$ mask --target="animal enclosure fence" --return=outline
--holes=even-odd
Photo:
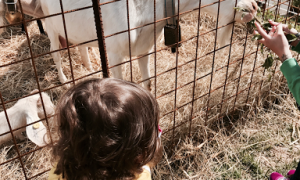
[[[6,172],[16,168],[19,173],[11,179],[41,179],[46,178],[51,166],[49,152],[47,146],[37,147],[29,142],[18,142],[13,133],[37,122],[42,122],[47,126],[51,143],[56,139],[52,136],[53,120],[54,115],[48,117],[41,92],[48,92],[55,102],[65,89],[65,85],[73,85],[82,80],[91,77],[111,77],[109,70],[117,66],[122,66],[125,79],[140,84],[148,80],[152,80],[151,91],[159,102],[161,109],[161,125],[164,131],[163,138],[167,148],[171,153],[176,143],[178,134],[191,135],[195,129],[210,126],[219,120],[235,115],[234,112],[238,112],[258,105],[259,99],[264,97],[276,84],[275,79],[283,79],[279,72],[279,64],[277,63],[273,66],[271,71],[266,71],[262,66],[264,58],[259,52],[259,44],[249,41],[251,34],[241,25],[233,21],[223,26],[219,26],[219,16],[215,19],[201,12],[202,9],[209,6],[218,5],[218,16],[220,9],[220,3],[227,0],[219,0],[203,6],[200,0],[198,8],[174,15],[182,26],[181,30],[183,37],[181,41],[175,45],[177,51],[173,55],[170,50],[171,46],[164,46],[160,41],[154,41],[154,46],[151,52],[137,57],[132,56],[131,32],[150,26],[154,28],[153,34],[148,34],[156,39],[159,35],[156,31],[158,23],[165,21],[173,17],[157,19],[157,2],[153,0],[153,22],[136,27],[132,27],[130,23],[130,7],[129,0],[115,0],[103,2],[92,0],[92,5],[70,10],[64,10],[63,0],[57,0],[61,8],[61,12],[38,18],[28,18],[24,15],[21,1],[17,2],[23,15],[22,22],[1,26],[0,28],[11,28],[11,33],[5,33],[3,40],[8,39],[0,45],[7,50],[0,55],[7,60],[0,62],[0,72],[2,84],[0,90],[1,108],[4,112],[10,131],[0,134],[0,136],[11,134],[13,141],[13,145],[5,151],[5,155],[0,158],[0,168],[6,166]],[[69,44],[65,15],[93,8],[98,39],[89,40],[78,44]],[[43,111],[46,116],[38,121],[13,129],[6,110],[19,100],[35,95],[39,94],[42,100]],[[29,31],[27,25],[36,20],[49,18],[61,15],[64,27],[64,36],[66,40],[67,46],[53,51],[49,51],[49,42],[45,36],[41,37]],[[102,18],[103,14],[101,10],[107,4],[126,2],[127,30],[105,35]],[[274,1],[269,0],[258,2],[262,8],[262,17],[272,9],[276,18],[285,23],[293,23],[294,27],[299,26],[299,7],[293,6],[293,0],[283,0]],[[123,33],[128,33],[128,47],[129,57],[120,64],[110,66],[106,52],[105,40]],[[99,49],[92,62],[95,70],[91,72],[83,69],[75,48],[98,40]],[[39,61],[50,62],[50,55],[55,52],[62,52],[64,61],[62,66],[68,66],[67,75],[70,80],[64,84],[52,83],[56,79],[55,70],[49,65]],[[138,75],[137,60],[147,56],[151,56],[151,76],[147,79],[143,79]],[[232,24],[230,43],[222,47],[217,45],[217,31]],[[22,45],[15,47],[16,52],[12,52],[8,49],[13,47],[8,44],[14,41],[11,37],[23,36]],[[25,28],[25,35],[19,35],[13,27],[23,24]],[[45,156],[42,162],[35,156]],[[38,92],[30,93],[33,89],[38,89]],[[7,146],[1,146],[3,153]],[[204,138],[209,139],[209,135],[204,135]],[[178,13],[180,7],[176,6]],[[174,0],[179,4],[180,0]],[[91,55],[93,50],[89,49]],[[23,71],[29,73],[24,75]]]

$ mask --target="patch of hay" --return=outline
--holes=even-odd
[[[251,83],[252,71],[256,54],[256,42],[252,42],[249,36],[245,45],[246,30],[243,25],[237,23],[234,30],[233,43],[229,59],[229,47],[216,51],[215,56],[212,54],[204,55],[214,50],[215,32],[205,34],[199,37],[197,68],[194,73],[196,52],[196,38],[183,43],[179,49],[177,75],[177,87],[181,87],[176,93],[176,105],[175,100],[176,74],[176,55],[167,50],[162,51],[157,53],[157,62],[156,70],[158,75],[156,89],[152,78],[152,93],[156,93],[160,107],[162,116],[160,122],[162,128],[166,132],[163,136],[163,142],[165,146],[165,155],[162,161],[154,171],[154,179],[211,179],[232,178],[232,174],[236,173],[236,177],[251,178],[251,174],[244,168],[243,164],[258,162],[258,166],[249,166],[258,171],[262,164],[276,169],[277,161],[267,155],[263,156],[251,149],[255,143],[273,145],[271,142],[284,142],[287,138],[284,133],[280,134],[284,137],[280,140],[268,125],[273,121],[278,124],[274,131],[279,130],[282,124],[279,117],[274,120],[276,110],[265,112],[264,108],[266,100],[271,103],[267,107],[271,107],[272,100],[279,98],[275,96],[268,96],[269,92],[275,92],[281,85],[282,74],[276,73],[269,83],[268,79],[269,72],[264,73],[264,69],[260,67],[264,61],[264,57],[258,52],[252,83]],[[0,68],[0,90],[5,101],[10,101],[27,95],[37,87],[32,61],[28,60]],[[8,29],[0,39],[0,66],[19,61],[30,56],[26,35],[19,34],[20,28],[14,27]],[[37,71],[38,81],[42,89],[52,89],[47,91],[55,103],[65,89],[59,85],[57,71],[50,55],[44,55],[34,60]],[[49,148],[44,148],[34,153],[23,156],[22,160],[26,171],[27,177],[31,177],[38,173],[51,168],[51,154]],[[40,34],[35,23],[28,25],[30,41],[35,56],[49,51],[50,40],[45,36]],[[1,178],[10,179],[25,179],[20,163],[17,159],[0,166]],[[181,18],[183,40],[197,35],[197,22],[198,12],[193,12]],[[82,64],[79,53],[74,47],[70,52],[75,79],[82,77],[90,73]],[[5,162],[18,155],[9,141],[5,146],[0,148],[0,163]],[[215,28],[216,20],[205,14],[201,14],[200,34]],[[71,71],[67,51],[62,51],[62,65],[65,75],[71,80]],[[93,67],[96,72],[102,69],[97,48],[95,53],[90,49],[89,53],[91,57]],[[18,147],[22,154],[34,149],[35,145],[28,141],[19,142]],[[142,81],[137,61],[133,61],[133,82]],[[128,63],[122,66],[124,79],[130,80],[130,65]],[[281,147],[272,149],[272,152],[276,157],[285,150]],[[195,84],[194,105],[192,110],[191,102],[193,98],[193,84],[195,72],[197,80]],[[150,63],[151,75],[154,75],[154,58],[152,54]],[[296,151],[284,155],[286,163],[290,163],[292,159],[287,158]],[[290,123],[292,116],[286,113],[286,123]],[[157,49],[164,48],[163,42],[158,42]],[[34,179],[47,179],[46,173]],[[251,137],[258,138],[264,136],[262,140],[251,140]],[[15,102],[6,103],[7,108],[11,107]],[[258,109],[257,115],[251,113],[253,109]],[[101,73],[97,73],[92,77],[102,77]],[[279,104],[278,108],[285,108],[284,104]],[[227,73],[227,79],[225,89],[224,85]],[[178,127],[173,131],[171,130],[174,126]],[[251,152],[249,157],[244,154]],[[272,81],[274,86],[269,87]],[[228,60],[230,64],[227,71]],[[173,110],[179,108],[174,114]],[[268,171],[261,168],[262,172]],[[252,86],[248,92],[250,83]],[[293,102],[289,96],[289,102]],[[233,108],[237,111],[233,114]],[[226,173],[231,174],[227,178]],[[209,109],[207,113],[207,104]]]

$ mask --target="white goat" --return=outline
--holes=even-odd
[[[40,96],[41,95],[37,94],[18,100],[14,106],[8,109],[7,110],[8,117],[12,130],[16,129],[39,120],[45,118]],[[39,146],[42,146],[46,144],[44,141],[44,136],[46,135],[47,131],[46,127],[44,126],[42,122],[39,122],[26,127],[26,131],[28,138],[33,142]],[[54,109],[55,107],[51,101],[49,96],[45,93],[42,93],[43,100],[45,107],[45,109],[47,116],[54,114]],[[0,134],[2,134],[10,131],[4,111],[0,113]],[[0,145],[12,138],[11,133],[8,133],[0,136]],[[13,132],[14,136],[16,136],[22,140],[22,133],[25,129],[23,128]],[[38,92],[36,89],[32,93]]]
[[[95,26],[93,10],[91,8],[66,14],[65,15],[66,24],[69,42],[76,44],[97,38]],[[129,29],[127,23],[127,16],[126,1],[124,0],[102,6],[102,12],[105,36]],[[154,21],[153,15],[154,9],[153,0],[129,0],[130,27],[134,28]],[[150,52],[156,39],[154,39],[154,25],[148,25],[148,26],[136,29],[130,32],[131,38],[132,56],[140,56]],[[120,64],[124,58],[129,56],[129,42],[127,33],[123,33],[106,39],[107,52],[109,60],[110,66]],[[51,42],[50,51],[59,49],[60,37],[65,37],[65,33],[61,16],[54,16],[56,17],[46,18],[45,21],[46,29]],[[258,7],[254,0],[238,0],[237,6],[249,12],[237,12],[235,20],[239,22],[249,22],[256,14]],[[220,13],[218,26],[226,25],[234,20],[234,12],[235,0],[226,0],[220,3]],[[45,15],[49,15],[61,12],[60,1],[44,0],[35,0],[37,5],[41,5],[41,9]],[[72,0],[62,0],[64,11],[71,10],[92,5],[91,0],[78,0],[75,2]],[[98,47],[98,42],[92,42],[79,47],[79,49],[83,63],[88,69],[91,69],[91,64],[88,55],[87,47]],[[218,30],[218,42],[222,46],[229,42],[231,34],[232,25],[230,25]],[[198,8],[199,4],[199,0],[180,0],[180,6],[179,13]],[[150,77],[149,64],[149,55],[138,60],[143,79],[147,79]],[[58,70],[59,79],[63,83],[68,81],[62,70],[61,63],[61,57],[59,53],[53,53],[53,59]],[[156,5],[157,19],[164,19],[164,0],[156,0]],[[210,14],[216,16],[218,11],[218,4],[213,4],[201,10]],[[114,77],[122,79],[121,65],[111,69],[112,73]],[[158,38],[166,22],[164,21],[157,23],[156,32]],[[219,1],[215,0],[202,0],[201,5],[206,5]],[[150,80],[146,80],[143,85],[150,90]],[[109,2],[111,0],[102,0],[101,3]],[[177,11],[178,1],[174,0]]]

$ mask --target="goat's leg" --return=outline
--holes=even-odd
[[[98,59],[99,58],[96,53],[94,48],[93,47],[89,47],[92,53],[92,55],[94,59]]]
[[[25,33],[25,28],[23,23],[21,24],[22,32],[23,33]]]
[[[58,71],[58,73],[59,79],[61,83],[65,83],[67,80],[67,79],[63,72],[61,62],[61,56],[59,52],[54,52],[56,53],[52,53],[53,60],[55,64]],[[48,36],[50,40],[51,43],[50,47],[50,51],[53,51],[59,49],[59,44],[60,44],[58,36],[59,35],[50,30],[52,28],[47,28],[48,30]]]
[[[118,54],[114,53],[110,53],[108,54],[110,66],[114,66],[118,64],[122,63],[123,58]],[[123,79],[122,72],[122,66],[120,65],[110,69],[110,71],[111,71],[114,78]]]
[[[150,77],[149,62],[149,56],[144,56],[146,57],[143,57],[138,60],[139,66],[142,76],[142,78],[143,80],[151,78]],[[151,81],[149,80],[147,80],[143,82],[144,87],[148,90],[151,91]]]
[[[223,27],[220,29],[218,29],[217,39],[219,43],[220,47],[222,47],[230,43],[231,35],[232,30],[233,26],[231,23],[230,25],[228,25],[224,27]],[[222,24],[218,25],[220,26],[224,25]]]
[[[42,24],[41,20],[38,19],[37,22],[40,33],[46,35]]]
[[[84,65],[89,71],[93,71],[93,67],[92,67],[88,53],[88,47],[80,46],[79,45],[78,49],[80,53],[81,57],[82,60]]]

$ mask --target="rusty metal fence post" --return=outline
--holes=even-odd
[[[108,61],[107,56],[105,42],[104,34],[102,17],[100,4],[99,1],[100,0],[92,0],[93,4],[93,8],[95,19],[95,24],[97,33],[99,50],[100,52],[101,62],[103,73],[103,77],[105,78],[109,77],[108,65]]]

